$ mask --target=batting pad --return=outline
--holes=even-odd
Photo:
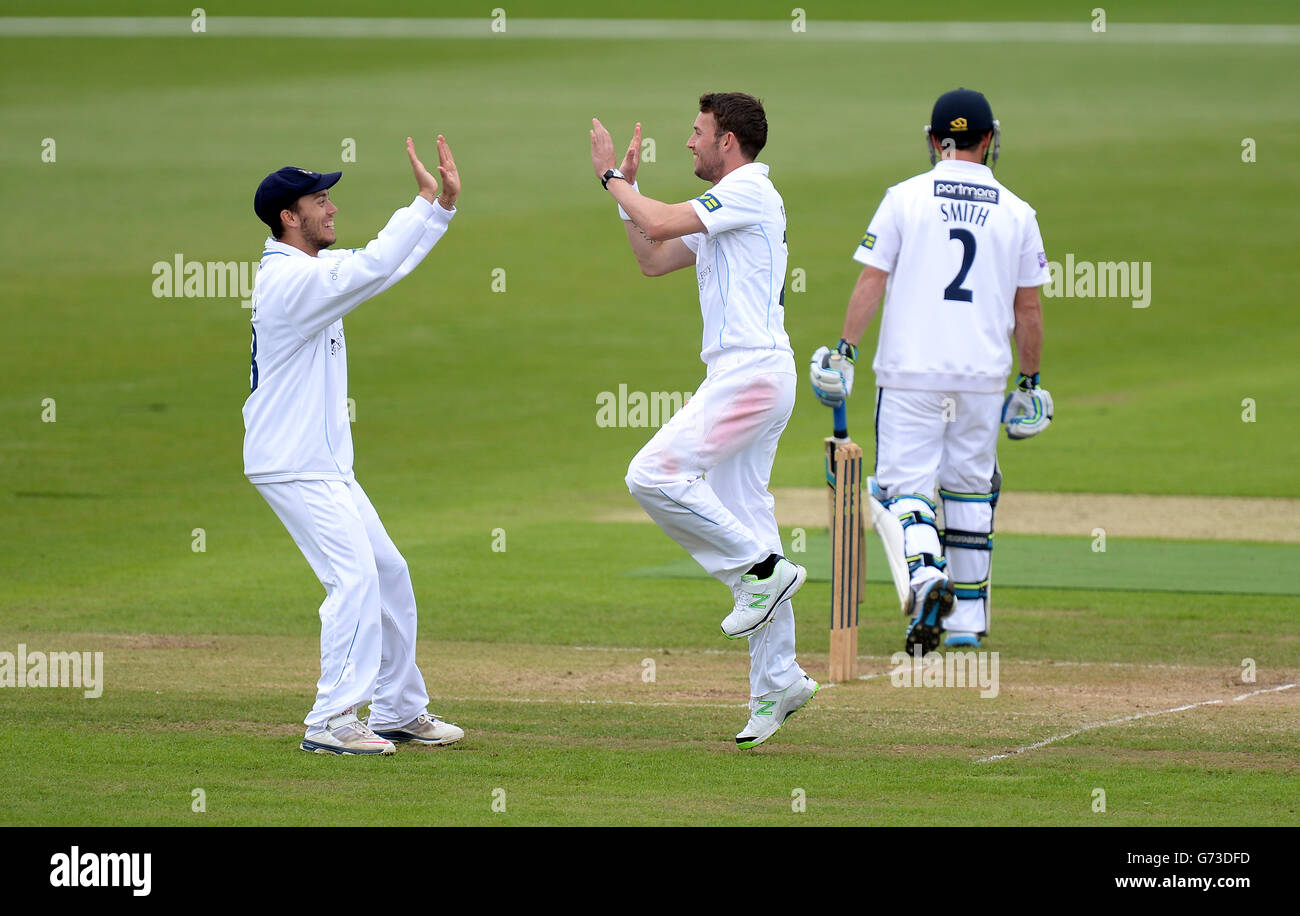
[[[934,503],[919,494],[909,494],[889,500],[885,507],[900,520],[904,536],[904,549],[914,591],[917,585],[942,576],[944,565],[943,552],[936,523]]]
[[[956,608],[945,623],[945,630],[986,634],[988,630],[988,602],[992,544],[993,494],[964,494],[941,490],[945,523],[943,539],[950,580],[954,587],[957,599]]]

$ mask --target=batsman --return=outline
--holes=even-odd
[[[826,406],[841,406],[852,392],[858,343],[884,301],[873,371],[876,384],[876,455],[871,490],[873,524],[881,536],[904,611],[910,617],[905,640],[907,651],[931,652],[939,647],[977,647],[990,631],[990,583],[994,514],[1001,484],[995,449],[1000,428],[1014,441],[1038,435],[1050,425],[1054,410],[1051,395],[1039,384],[1043,329],[1038,287],[1050,278],[1035,210],[996,179],[987,161],[999,159],[1000,127],[985,96],[970,89],[943,93],[934,106],[925,139],[932,168],[888,189],[853,256],[864,266],[849,301],[839,345],[814,352],[809,372],[816,395]],[[1004,395],[1012,364],[1012,339],[1020,367],[1013,391]]]

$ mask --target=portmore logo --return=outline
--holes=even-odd
[[[85,698],[99,698],[103,690],[103,652],[28,652],[26,645],[19,643],[16,653],[0,650],[0,688],[70,688],[83,689]]]
[[[999,192],[997,188],[961,182],[950,182],[935,180],[934,185],[934,196],[958,200],[997,204],[999,200]]]
[[[151,853],[81,853],[79,846],[72,846],[69,853],[57,853],[51,857],[50,885],[54,887],[130,887],[135,897],[149,896],[151,890]]]

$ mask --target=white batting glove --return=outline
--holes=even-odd
[[[854,366],[857,353],[857,349],[842,339],[834,351],[824,346],[815,351],[810,362],[810,378],[814,392],[821,403],[832,408],[840,406],[851,393],[854,375]]]
[[[1017,388],[1005,397],[1001,419],[1006,428],[1008,437],[1013,440],[1025,439],[1037,435],[1049,427],[1054,415],[1054,405],[1050,394],[1046,389],[1039,387],[1039,374],[1026,375],[1022,372],[1017,379]]]

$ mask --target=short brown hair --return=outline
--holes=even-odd
[[[700,113],[713,113],[720,133],[731,132],[736,136],[743,154],[751,160],[755,159],[767,143],[768,124],[761,101],[746,93],[732,92],[728,93],[705,93],[699,98]]]

